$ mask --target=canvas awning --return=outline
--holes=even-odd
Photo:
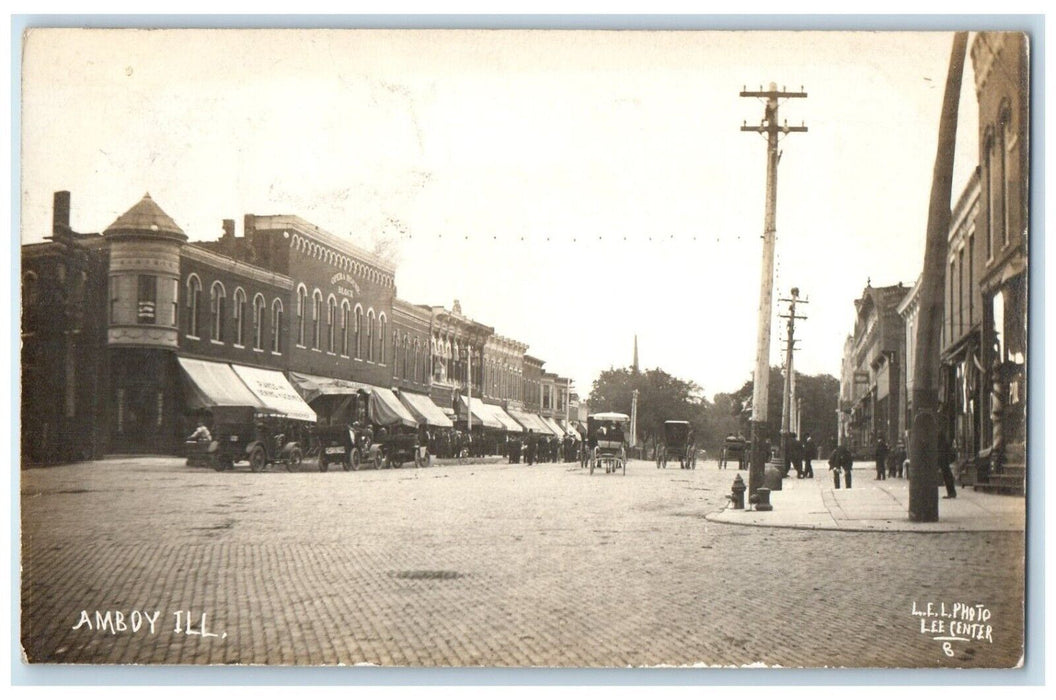
[[[316,422],[317,418],[316,413],[305,402],[282,373],[278,371],[232,364],[231,368],[266,408],[285,415],[291,419]]]
[[[571,423],[567,423],[561,419],[557,419],[556,421],[559,427],[563,429],[567,435],[577,440],[580,439],[580,435],[571,425]]]
[[[540,416],[541,420],[554,435],[561,438],[565,437],[565,431],[560,428],[553,419],[545,416]]]
[[[398,396],[400,400],[419,422],[423,420],[430,426],[435,427],[452,427],[453,423],[435,403],[426,395],[400,391]]]
[[[492,416],[483,403],[479,398],[468,399],[465,395],[459,394],[459,418],[466,417],[466,406],[470,405],[474,423],[482,425],[486,427],[500,429],[504,428],[503,424],[496,418]]]
[[[508,414],[501,406],[495,405],[486,405],[487,410],[491,411],[494,417],[503,425],[504,429],[510,432],[519,433],[524,431],[518,422]]]
[[[373,421],[381,425],[388,425],[401,424],[408,427],[415,427],[419,424],[414,417],[400,401],[392,390],[380,387],[371,387],[371,394],[369,402],[370,411]]]
[[[535,429],[534,423],[529,419],[525,413],[514,409],[508,409],[508,414],[514,418],[522,427],[524,431],[531,429]]]
[[[368,385],[343,379],[324,377],[294,372],[289,372],[290,381],[306,402],[310,403],[322,396],[343,395],[352,395],[361,391],[369,393],[373,387]]]
[[[244,406],[263,407],[262,403],[232,369],[229,364],[179,357],[178,361],[188,380],[188,385],[191,389],[189,400],[190,407],[196,409],[217,406]]]

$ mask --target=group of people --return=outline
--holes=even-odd
[[[529,429],[527,433],[521,435],[513,434],[507,436],[505,453],[511,464],[520,464],[523,458],[527,465],[531,466],[537,463],[552,462],[573,462],[577,460],[580,442],[568,435],[561,438],[551,435],[540,435]]]
[[[875,480],[885,480],[889,478],[909,478],[910,463],[905,441],[899,440],[892,450],[883,437],[879,436],[874,444]],[[956,460],[956,454],[948,438],[943,432],[938,435],[937,465],[943,480],[946,491],[944,498],[951,499],[956,498],[956,482],[951,466]],[[840,488],[840,474],[843,473],[846,488],[852,488],[853,457],[851,451],[843,444],[836,446],[830,457],[829,464],[833,475],[835,488]]]
[[[818,449],[809,433],[805,434],[804,439],[800,440],[795,432],[788,435],[787,450],[784,460],[784,477],[788,476],[793,467],[798,478],[814,478],[813,462],[818,456]]]

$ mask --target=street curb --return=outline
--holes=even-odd
[[[776,523],[740,522],[723,515],[732,509],[728,507],[721,510],[706,514],[703,519],[711,522],[748,527],[789,529],[811,531],[834,531],[878,533],[887,532],[900,532],[918,534],[962,533],[990,533],[1025,532],[1025,528],[953,528],[937,523],[935,527],[928,527],[933,524],[920,524],[921,526],[911,526],[908,522],[904,525],[889,527],[839,526]],[[891,521],[882,521],[889,524],[894,525]],[[746,510],[743,512],[756,512]]]

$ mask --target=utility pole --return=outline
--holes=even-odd
[[[940,120],[926,233],[925,250],[920,285],[912,399],[913,416],[910,435],[909,520],[915,522],[938,522],[938,473],[937,456],[940,452],[939,416],[938,412],[939,364],[943,310],[943,292],[950,220],[950,204],[959,100],[968,32],[957,32],[954,37]]]
[[[763,484],[765,465],[764,444],[766,432],[774,258],[776,223],[777,168],[780,157],[778,143],[781,134],[807,131],[806,126],[790,127],[785,123],[782,127],[778,122],[779,99],[784,98],[806,98],[807,92],[778,91],[775,83],[771,83],[768,90],[749,91],[741,90],[740,96],[766,99],[763,121],[757,126],[742,125],[741,130],[767,135],[767,181],[758,318],[757,349],[753,388],[753,407],[751,423],[751,457],[749,475],[749,495],[754,495]]]
[[[800,319],[806,320],[807,316],[796,316],[796,303],[810,303],[805,300],[799,301],[799,289],[795,286],[791,291],[791,298],[778,300],[789,304],[789,313],[779,317],[787,319],[787,337],[783,399],[783,406],[781,430],[781,470],[784,475],[789,455],[788,445],[792,422],[792,414],[795,409],[793,396],[795,387],[794,366],[795,320]]]

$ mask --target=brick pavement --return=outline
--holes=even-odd
[[[884,667],[1008,667],[1021,657],[1023,537],[1019,532],[917,534],[764,529],[710,522],[704,516],[721,508],[733,474],[706,462],[695,470],[656,470],[650,463],[632,462],[626,476],[587,473],[571,465],[462,465],[378,472],[224,473],[185,467],[175,459],[142,458],[22,471],[23,547],[22,643],[30,660],[57,662],[201,664],[373,664],[419,666],[580,666],[741,665]],[[951,642],[951,657],[911,613],[931,602],[987,605],[992,641]],[[82,610],[161,611],[155,634],[74,629]],[[204,612],[210,637],[173,633],[174,611],[189,609],[197,627]]]

